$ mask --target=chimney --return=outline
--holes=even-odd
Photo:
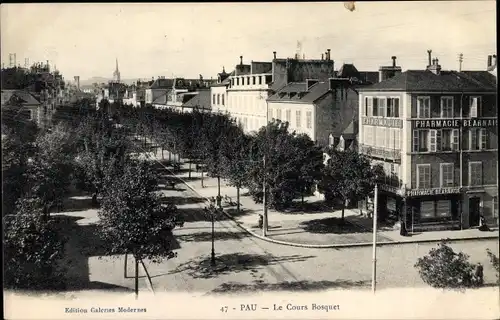
[[[243,65],[243,59],[242,61],[243,57],[244,56],[240,56],[240,65]]]
[[[432,50],[427,50],[428,56],[428,66],[431,66],[431,62],[432,56],[431,57]]]
[[[331,49],[327,49],[327,56],[328,54],[327,60],[331,60],[331,55],[330,55],[331,53]]]
[[[202,82],[203,78],[203,77],[200,73],[199,77]]]
[[[276,51],[273,51],[273,54],[275,60],[276,58]]]
[[[396,65],[396,61],[397,57],[396,56],[392,56],[391,58],[393,62],[391,66],[381,66],[379,69],[379,82],[381,82],[388,79],[393,77],[398,74],[402,71],[401,67],[400,67]]]
[[[434,58],[436,59],[432,59],[432,66],[431,64],[428,68],[428,70],[437,75],[439,75],[441,70],[441,65],[440,67],[438,58]]]
[[[396,67],[396,61],[397,57],[396,56],[392,56],[391,58],[393,61],[393,65],[392,63],[393,68]]]
[[[487,66],[488,68],[491,67],[492,63],[492,55],[488,55]]]
[[[324,60],[324,54],[322,52],[321,59],[322,60]]]
[[[311,86],[312,87],[315,84],[319,82],[319,80],[315,79],[306,79],[306,90],[309,90]]]

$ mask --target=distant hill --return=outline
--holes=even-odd
[[[93,77],[91,78],[82,80],[81,78],[80,83],[80,85],[83,86],[91,85],[94,83],[108,83],[108,81],[112,80],[112,78],[100,77]],[[121,79],[121,83],[122,82],[129,85],[134,83],[138,80],[136,79]]]

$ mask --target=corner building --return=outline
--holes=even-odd
[[[405,221],[408,230],[418,231],[473,228],[479,226],[481,214],[489,226],[498,226],[498,174],[497,105],[496,78],[487,71],[442,71],[437,59],[431,59],[429,53],[429,64],[425,70],[410,70],[390,75],[381,82],[360,89],[359,110],[359,152],[370,157],[373,163],[383,164],[386,175],[385,181],[379,185],[378,212],[382,219],[400,219]]]

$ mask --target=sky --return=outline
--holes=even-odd
[[[293,57],[297,51],[297,42],[301,42],[301,52],[307,58],[320,59],[322,54],[329,48],[337,70],[344,63],[353,63],[360,71],[377,71],[379,66],[392,64],[391,56],[397,56],[398,65],[405,69],[424,69],[428,61],[427,50],[431,49],[445,70],[458,69],[458,54],[463,52],[463,70],[486,70],[488,54],[496,54],[496,1],[458,1],[355,2],[355,11],[348,11],[341,2],[300,3],[296,2],[242,3],[121,3],[9,4],[1,4],[1,62],[8,66],[10,53],[16,53],[17,63],[23,65],[26,57],[31,62],[48,60],[51,65],[55,64],[66,79],[71,79],[78,74],[83,80],[96,76],[112,78],[117,58],[122,79],[149,79],[157,76],[198,78],[201,73],[204,78],[216,77],[223,67],[230,72],[243,56],[243,62],[258,61],[271,61],[275,50],[278,58]]]

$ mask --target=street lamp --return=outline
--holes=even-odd
[[[216,264],[215,259],[215,251],[214,246],[215,234],[214,227],[215,219],[215,215],[221,211],[222,210],[221,208],[217,209],[214,204],[214,201],[212,200],[209,206],[204,208],[204,211],[211,216],[212,230],[212,237],[211,256],[211,260],[210,264],[213,268]]]

